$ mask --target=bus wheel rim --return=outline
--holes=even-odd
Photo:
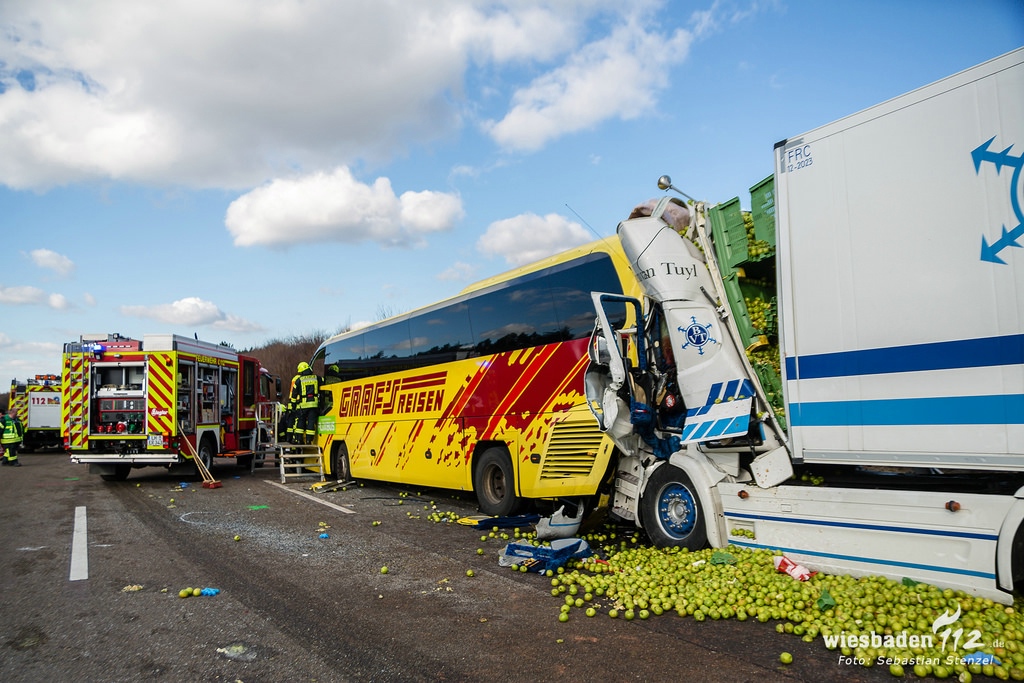
[[[500,467],[494,466],[489,471],[487,479],[487,488],[491,496],[495,500],[503,500],[505,493],[504,473]]]

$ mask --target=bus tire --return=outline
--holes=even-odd
[[[485,450],[475,464],[474,475],[474,487],[480,510],[484,515],[503,516],[513,514],[520,508],[521,500],[515,493],[514,472],[510,456],[504,447],[490,447]]]
[[[665,463],[653,473],[642,495],[640,506],[641,518],[645,531],[653,544],[660,547],[683,547],[693,550],[699,550],[707,545],[707,533],[704,515],[697,492],[689,477],[681,469]]]
[[[100,477],[105,481],[123,481],[127,479],[132,468],[130,464],[119,464],[114,466],[114,470],[112,474],[101,474]]]
[[[344,442],[335,444],[331,452],[331,473],[336,481],[348,481],[351,477],[349,458],[346,444]]]

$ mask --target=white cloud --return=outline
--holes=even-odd
[[[502,256],[509,265],[517,266],[532,262],[595,239],[589,232],[580,225],[556,214],[549,214],[543,217],[530,213],[526,213],[515,217],[494,222],[479,239],[476,246],[480,252],[490,256]]]
[[[404,226],[425,232],[445,231],[451,228],[454,222],[464,216],[461,200],[457,195],[431,191],[411,192],[402,193],[400,200],[400,223]]]
[[[277,246],[328,241],[351,243],[370,241],[393,246],[408,246],[422,243],[424,234],[450,229],[463,214],[461,201],[457,195],[429,191],[404,193],[396,197],[388,178],[379,178],[371,185],[359,182],[346,167],[340,167],[329,173],[316,173],[291,179],[277,179],[238,198],[228,207],[225,222],[237,246]]]
[[[75,268],[74,261],[63,255],[48,249],[37,249],[30,252],[29,255],[34,264],[39,267],[51,270],[61,276],[65,277],[71,274]]]
[[[438,274],[437,279],[443,281],[448,281],[463,282],[472,279],[476,274],[478,270],[476,266],[462,262],[454,262],[450,267]]]
[[[365,160],[375,164],[455,133],[483,107],[502,101],[504,87],[524,72],[538,74],[532,84],[515,95],[508,114],[488,115],[494,140],[511,149],[534,149],[557,136],[594,126],[606,118],[629,118],[650,110],[669,65],[686,58],[689,33],[660,34],[664,1],[562,0],[445,0],[414,2],[280,0],[254,4],[246,0],[136,2],[131,0],[0,2],[0,183],[19,190],[101,179],[190,186],[245,189],[287,172],[307,172]]]
[[[56,293],[50,293],[47,298],[47,305],[51,308],[57,310],[65,310],[71,308],[71,304],[64,295]]]
[[[0,286],[0,304],[19,305],[31,305],[44,303],[46,299],[46,293],[42,290],[38,288],[30,286],[20,286],[6,287]]]
[[[45,306],[57,310],[65,310],[73,307],[63,294],[48,293],[41,289],[31,286],[16,286],[10,287],[0,286],[0,304],[15,305],[36,305]]]
[[[610,118],[634,119],[654,109],[659,91],[667,87],[669,67],[687,58],[693,34],[680,28],[669,36],[648,30],[636,20],[615,28],[610,35],[585,46],[572,56],[565,65],[543,74],[514,94],[512,109],[499,121],[486,121],[483,127],[501,147],[519,151],[534,151],[562,135],[589,129]]]
[[[26,378],[35,374],[52,373],[60,373],[59,364],[62,344],[52,342],[35,342],[12,338],[7,334],[0,332],[0,376],[7,380],[15,378]]]
[[[170,303],[151,306],[132,305],[120,306],[119,311],[126,316],[152,319],[168,324],[189,327],[208,326],[212,328],[235,332],[246,332],[261,331],[263,328],[257,324],[233,315],[226,314],[213,303],[196,297],[187,297]]]

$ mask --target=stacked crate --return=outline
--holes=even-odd
[[[730,307],[749,359],[780,421],[784,424],[782,387],[778,343],[778,305],[776,293],[775,254],[776,241],[775,232],[774,177],[770,176],[750,188],[751,212],[742,211],[738,197],[710,208],[709,217],[715,251]]]

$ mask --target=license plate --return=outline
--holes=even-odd
[[[147,439],[147,447],[164,447],[164,437],[160,433],[155,435],[149,435]]]

